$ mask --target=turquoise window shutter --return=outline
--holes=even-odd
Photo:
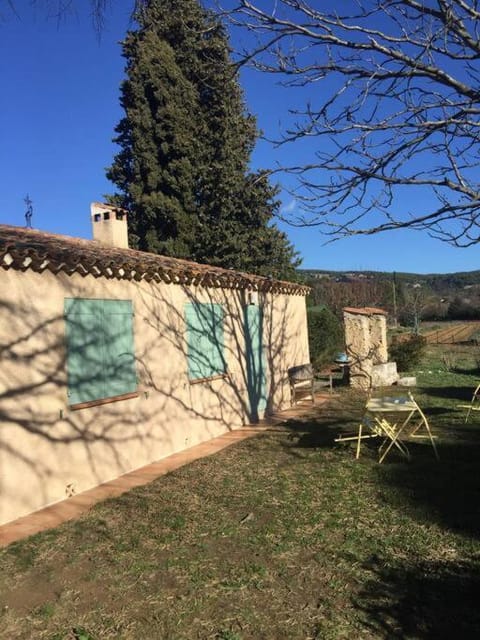
[[[133,316],[133,309],[131,301],[103,300],[104,320],[105,369],[105,392],[108,397],[134,392],[137,388],[137,379],[135,367],[135,359],[132,320]]]
[[[135,391],[137,387],[132,319],[133,309],[131,301],[80,299],[65,299],[67,355],[67,368],[69,403],[72,405],[121,395]]]
[[[185,314],[187,333],[187,347],[188,369],[189,379],[195,379],[206,378],[223,373],[227,370],[224,355],[224,331],[223,327],[224,315],[222,306],[218,304],[210,304],[190,303],[185,306]]]
[[[250,305],[245,308],[245,327],[246,351],[247,385],[252,416],[258,416],[258,411],[265,409],[267,404],[267,378],[266,374],[267,368],[265,355],[263,345],[263,316],[261,308],[255,305]]]
[[[86,402],[105,397],[104,359],[103,318],[102,310],[97,301],[91,300],[67,299],[65,303],[67,352],[67,368],[69,404]]]
[[[210,350],[210,364],[212,372],[212,375],[224,373],[226,370],[226,364],[224,354],[224,314],[222,306],[217,304],[206,305],[210,308],[210,328],[209,337],[211,345]]]
[[[187,346],[188,374],[190,379],[196,379],[205,377],[206,361],[208,354],[205,353],[205,349],[209,349],[209,345],[206,343],[201,324],[198,317],[197,309],[197,305],[191,304],[187,304],[185,308],[185,316],[187,331]]]

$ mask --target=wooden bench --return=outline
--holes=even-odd
[[[335,379],[339,383],[348,384],[348,368],[346,365],[342,366],[338,364],[333,364],[322,369],[315,374],[316,380],[316,385],[321,386],[328,387],[330,395],[333,393],[333,380]]]
[[[316,373],[316,377],[318,386],[321,386],[328,387],[330,395],[333,393],[333,379],[334,375],[342,372],[338,366],[331,366],[323,369]]]
[[[288,374],[291,396],[291,405],[293,406],[297,401],[302,400],[310,399],[313,405],[315,403],[314,394],[314,373],[312,365],[310,364],[298,365],[288,369]]]

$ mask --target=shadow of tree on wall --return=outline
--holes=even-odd
[[[24,501],[23,513],[68,496],[67,485],[78,486],[80,491],[230,429],[258,420],[259,408],[265,392],[268,409],[286,399],[286,370],[303,350],[303,344],[296,350],[290,341],[301,333],[287,296],[261,294],[264,323],[262,348],[265,357],[252,357],[252,341],[245,328],[246,291],[170,285],[153,281],[125,282],[110,291],[110,280],[62,276],[58,281],[50,272],[36,276],[50,281],[55,292],[50,300],[33,298],[26,282],[22,292],[22,277],[21,273],[8,281],[0,303],[0,353],[2,361],[0,372],[0,458],[4,479],[14,468],[17,479],[25,469],[25,485],[16,491],[17,501]],[[67,360],[63,298],[131,299],[134,303],[134,343],[139,397],[74,411],[69,409],[67,395]],[[193,385],[188,374],[188,341],[185,319],[185,302],[199,301],[223,305],[226,373],[221,379],[208,379]],[[14,485],[0,479],[0,493],[12,496]],[[266,372],[267,383],[265,390],[262,381]],[[275,318],[270,317],[275,305]]]
[[[397,564],[387,566],[378,558],[373,558],[365,567],[370,573],[371,577],[363,586],[353,604],[363,615],[365,624],[375,637],[388,638],[430,640],[453,638],[472,639],[478,636],[480,625],[480,609],[478,605],[478,593],[480,589],[480,561],[478,557],[473,557],[468,561],[458,562],[448,557],[450,550],[445,549],[445,558],[421,560],[415,566],[404,565],[400,560]]]
[[[196,416],[206,420],[221,420],[226,426],[232,423],[232,414],[237,426],[247,423],[255,424],[259,417],[259,408],[265,394],[267,410],[273,406],[273,402],[286,401],[287,370],[290,365],[287,354],[294,359],[300,357],[302,350],[301,344],[295,348],[291,340],[301,333],[289,308],[287,298],[280,304],[277,297],[265,296],[261,302],[263,327],[259,325],[264,339],[255,345],[251,330],[246,321],[246,310],[248,306],[245,291],[237,291],[233,296],[230,290],[205,290],[196,292],[187,287],[181,288],[186,302],[195,303],[200,300],[208,304],[221,304],[224,310],[224,343],[215,345],[226,363],[225,376],[219,381],[215,376],[199,381],[189,379],[188,360],[193,358],[194,365],[201,369],[208,363],[201,352],[189,353],[188,334],[186,330],[184,305],[179,306],[165,296],[159,297],[158,292],[150,287],[142,287],[140,291],[146,312],[143,321],[159,336],[159,340],[169,347],[182,364],[175,377],[167,361],[164,366],[164,376],[158,380],[152,373],[149,353],[137,355],[137,361],[145,383],[162,395],[165,382],[173,378],[176,383],[168,396],[179,402],[185,410],[193,411]],[[208,412],[202,411],[192,398],[197,389],[208,390],[213,402]],[[180,399],[179,386],[189,388],[191,402],[187,404]],[[207,329],[211,320],[206,310],[199,313],[205,315],[201,325]],[[275,319],[272,320],[272,308],[275,304]],[[212,340],[216,338],[215,332],[211,331]],[[262,381],[266,382],[265,389]]]

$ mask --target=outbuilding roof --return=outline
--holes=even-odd
[[[385,310],[379,308],[369,307],[363,307],[357,308],[351,307],[347,307],[342,310],[346,313],[354,314],[371,316],[372,315],[389,315]]]
[[[307,295],[311,289],[306,285],[264,277],[223,268],[201,264],[186,260],[129,249],[123,249],[107,246],[94,241],[53,234],[27,228],[4,225],[0,225],[0,267],[24,271],[29,269],[38,272],[49,271],[55,274],[61,272],[71,275],[77,273],[83,276],[91,275],[110,279],[160,281],[170,284],[199,285],[207,287],[234,289],[247,289],[267,292],[300,295]]]

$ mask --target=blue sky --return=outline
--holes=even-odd
[[[29,194],[34,206],[33,226],[41,230],[87,238],[91,237],[89,206],[91,201],[100,200],[114,189],[105,177],[105,169],[111,162],[116,149],[112,141],[115,126],[122,116],[119,104],[119,88],[123,75],[124,61],[121,57],[119,43],[129,26],[130,0],[115,0],[114,7],[107,15],[107,24],[99,41],[91,25],[86,0],[77,0],[77,13],[69,16],[59,24],[55,18],[48,19],[44,8],[32,9],[29,0],[16,0],[17,18],[0,4],[0,51],[2,90],[0,100],[0,177],[0,223],[24,226],[25,196]],[[316,228],[298,229],[281,224],[303,258],[303,267],[321,269],[407,271],[423,273],[466,271],[480,268],[478,248],[458,249],[432,239],[422,232],[394,232],[370,237],[345,239],[325,246],[325,239]],[[298,93],[274,87],[274,80],[250,70],[241,75],[248,107],[258,118],[259,127],[273,137],[292,103],[300,101]],[[293,146],[280,151],[265,142],[259,142],[253,157],[253,165],[264,168],[275,167],[280,158],[301,163],[303,150]],[[292,196],[284,191],[282,197],[284,209],[294,213],[297,204]]]

